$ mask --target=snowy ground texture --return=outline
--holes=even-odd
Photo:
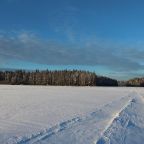
[[[32,86],[15,86],[1,85],[0,88],[0,144],[139,144],[143,143],[144,139],[144,88],[119,88],[87,87],[64,87]]]

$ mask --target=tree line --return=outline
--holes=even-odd
[[[118,84],[117,80],[115,80],[105,77],[100,77],[95,74],[96,73],[85,71],[74,70],[70,70],[48,71],[50,70],[42,71],[37,70],[35,71],[30,71],[19,70],[15,71],[0,71],[0,84],[4,84],[21,85],[19,84],[26,85],[51,85],[70,86],[118,86]]]
[[[126,82],[126,86],[131,86],[140,87],[144,87],[144,78],[136,78],[129,80]]]

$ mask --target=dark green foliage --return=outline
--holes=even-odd
[[[100,76],[102,77],[97,77],[96,81],[96,85],[99,86],[118,86],[118,84],[117,80],[112,79],[105,77]]]
[[[2,72],[0,72],[0,81],[3,81],[4,79],[4,73]]]

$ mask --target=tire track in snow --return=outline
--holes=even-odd
[[[112,122],[105,130],[102,135],[96,143],[97,144],[139,144],[143,142],[144,140],[144,101],[143,97],[136,92],[133,93],[134,97],[120,113],[114,118]]]
[[[34,143],[45,138],[47,138],[59,132],[60,132],[69,127],[73,124],[82,120],[78,117],[77,117],[75,118],[74,118],[70,120],[63,122],[54,126],[54,127],[40,131],[39,133],[30,135],[31,136],[18,137],[14,137],[10,139],[9,138],[8,144],[23,144],[30,143]]]
[[[130,97],[128,96],[117,100],[105,105],[99,109],[96,110],[96,111],[89,114],[82,118],[78,117],[72,119],[61,123],[49,129],[46,129],[36,134],[34,134],[27,136],[18,137],[14,137],[8,140],[7,144],[37,144],[42,143],[40,144],[47,143],[55,143],[59,142],[59,144],[66,144],[68,143],[66,140],[72,139],[73,143],[72,141],[71,144],[78,144],[86,142],[88,144],[88,143],[92,143],[94,141],[96,134],[98,138],[103,130],[104,132],[105,126],[106,125],[108,125],[110,121],[110,119],[113,119],[113,116],[117,114],[126,103],[127,105],[127,101],[129,101]]]

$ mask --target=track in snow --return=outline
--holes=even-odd
[[[98,144],[142,144],[144,140],[144,102],[143,97],[137,94],[129,103],[126,108],[122,110],[119,114],[113,121],[110,126],[106,129],[102,135],[102,137],[95,143]]]
[[[62,123],[58,124],[50,129],[46,129],[36,134],[30,135],[31,136],[14,137],[8,140],[7,144],[55,144],[59,143],[60,144],[88,144],[95,143],[99,137],[100,137],[102,132],[106,129],[107,126],[109,126],[118,113],[119,113],[126,107],[129,102],[130,98],[132,97],[128,96],[112,102],[103,106],[99,109],[89,114],[84,117],[77,117]]]

